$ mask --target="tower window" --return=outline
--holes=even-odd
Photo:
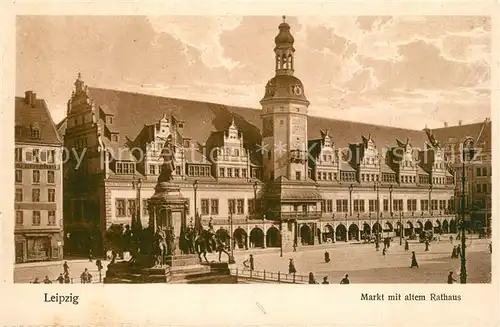
[[[280,125],[283,125],[284,124],[284,120],[280,120]]]
[[[269,161],[270,159],[271,161],[271,151],[268,151],[268,157],[267,155]]]
[[[296,171],[295,174],[296,180],[301,180],[301,172],[300,171]]]

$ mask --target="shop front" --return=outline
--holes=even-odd
[[[17,263],[41,261],[60,260],[62,259],[62,242],[59,233],[35,234],[25,233],[27,234],[16,235],[15,240],[15,262]]]

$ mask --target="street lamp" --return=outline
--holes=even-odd
[[[198,180],[196,180],[193,182],[194,200],[194,206],[195,224],[195,228],[196,230],[200,230],[200,227],[201,223],[199,220],[198,214],[197,211],[197,194],[198,184]]]
[[[257,206],[256,207],[257,195],[257,190],[258,184],[256,180],[253,185],[254,195],[253,210],[253,214],[255,215],[257,214],[256,210]]]
[[[379,183],[380,182],[376,181],[374,183],[374,190],[376,190],[377,201],[376,206],[377,213],[376,222],[377,226],[376,233],[376,251],[379,251],[380,246],[379,241],[379,231],[380,227],[379,218],[380,214],[379,201]]]
[[[352,216],[352,198],[353,184],[350,184],[349,187],[349,215]]]
[[[400,212],[400,246],[402,245],[402,241],[404,230],[404,226],[403,228],[402,222],[403,212]]]
[[[230,207],[230,215],[229,219],[230,227],[230,238],[229,242],[230,246],[230,252],[231,252],[229,260],[229,264],[233,264],[235,263],[234,256],[234,246],[233,227],[233,209],[234,208]]]
[[[473,147],[474,145],[474,141],[471,137],[467,137],[462,143],[462,196],[461,203],[462,201],[462,206],[461,237],[461,262],[460,283],[466,284],[467,280],[466,263],[466,259],[465,257],[466,253],[465,246],[466,248],[465,227],[465,183],[466,179],[465,176],[465,172],[466,152],[468,152],[469,161],[473,160],[475,152]]]
[[[133,188],[136,189],[136,208],[135,217],[132,217],[132,224],[131,228],[134,240],[138,251],[140,250],[139,240],[140,238],[140,234],[142,230],[141,211],[141,194],[142,182],[142,178],[134,179],[132,183]]]

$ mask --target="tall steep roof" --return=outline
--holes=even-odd
[[[115,114],[113,125],[121,134],[120,140],[135,139],[145,125],[155,124],[162,118],[165,113],[175,115],[185,122],[181,132],[182,136],[191,138],[194,142],[205,143],[213,132],[226,129],[233,119],[239,130],[243,133],[245,142],[249,144],[261,142],[261,109],[240,107],[204,102],[164,97],[99,88],[89,87],[89,95],[95,103],[97,108],[104,105]],[[347,121],[308,116],[308,136],[309,140],[321,138],[321,131],[329,130],[332,141],[336,147],[348,147],[350,143],[360,139],[361,134],[371,134],[375,144],[379,150],[385,147],[391,147],[396,145],[396,139],[403,139],[410,138],[414,147],[424,149],[424,144],[428,140],[425,131],[414,130]],[[60,133],[64,133],[64,121],[59,123]]]
[[[492,124],[490,120],[483,121],[485,122],[462,125],[445,127],[431,130],[432,133],[436,139],[443,146],[446,144],[455,144],[455,150],[457,150],[461,141],[466,137],[472,137],[478,144],[483,146],[483,151],[491,151],[492,134]]]
[[[25,97],[15,97],[15,124],[16,128],[20,129],[20,133],[15,133],[15,141],[38,144],[48,144],[61,145],[62,142],[56,127],[49,112],[46,102],[42,99],[36,99],[36,94],[30,93],[34,98],[31,99],[31,105]],[[31,129],[32,127],[40,129],[40,138],[31,138]]]

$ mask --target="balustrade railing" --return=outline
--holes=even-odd
[[[258,271],[247,269],[240,268],[230,269],[231,275],[241,278],[252,280],[259,280],[269,282],[283,283],[304,284],[308,283],[309,279],[309,276],[294,274],[285,273],[278,271],[279,272],[265,271]]]

